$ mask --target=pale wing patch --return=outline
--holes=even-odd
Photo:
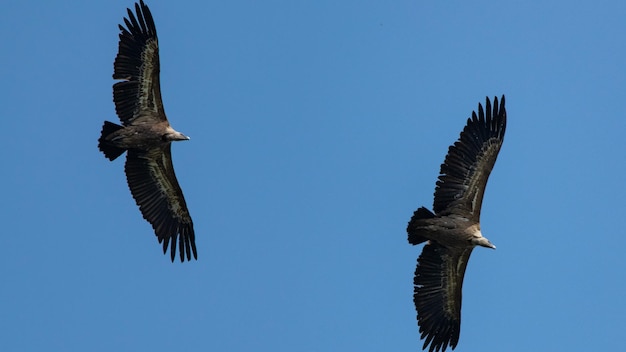
[[[150,158],[146,158],[147,163],[152,177],[159,185],[159,189],[163,198],[167,201],[168,207],[180,220],[185,220],[189,217],[187,208],[180,203],[185,201],[182,200],[178,190],[180,186],[177,183],[172,165],[171,154],[163,152],[156,148],[154,152],[150,153]]]
[[[481,155],[473,166],[474,170],[469,172],[471,176],[466,188],[468,190],[467,195],[470,199],[470,208],[472,212],[479,212],[481,204],[477,203],[482,203],[482,199],[486,185],[487,180],[491,172],[501,146],[501,141],[496,138],[492,138],[486,142],[484,150]]]
[[[140,86],[141,91],[138,98],[140,111],[148,110],[158,114],[162,113],[162,103],[160,91],[159,72],[159,52],[158,43],[156,38],[148,41],[142,53],[142,60],[143,64],[141,74],[141,82]]]

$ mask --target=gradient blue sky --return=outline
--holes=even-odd
[[[1,150],[3,191],[0,311],[0,351],[416,351],[421,349],[412,297],[414,269],[421,248],[407,244],[405,224],[419,205],[431,207],[435,181],[448,146],[456,140],[472,110],[488,96],[506,94],[509,119],[506,138],[486,192],[482,215],[483,233],[499,247],[494,251],[478,248],[472,255],[465,280],[461,337],[456,351],[594,351],[623,349],[626,308],[626,231],[621,222],[626,211],[626,1],[148,1],[156,22],[161,48],[161,80],[165,109],[173,126],[193,139],[173,146],[174,165],[195,224],[199,261],[170,263],[131,197],[123,172],[123,159],[110,163],[96,148],[103,119],[117,121],[112,100],[112,65],[117,49],[118,26],[133,1],[3,1],[0,8],[3,145]]]

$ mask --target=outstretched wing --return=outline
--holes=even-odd
[[[174,172],[171,155],[171,144],[167,144],[164,149],[156,148],[146,151],[132,149],[128,151],[127,160],[125,166],[125,171],[129,188],[144,218],[151,224],[160,243],[163,243],[163,250],[165,254],[171,239],[171,259],[174,261],[178,238],[181,263],[186,258],[191,261],[191,252],[196,260],[197,255],[193,225],[182,191],[179,185]]]
[[[153,122],[166,121],[161,97],[159,76],[160,70],[158,40],[154,21],[149,9],[141,0],[139,4],[135,3],[135,14],[128,8],[128,18],[124,18],[125,26],[119,25],[120,30],[118,54],[115,59],[113,79],[123,80],[114,84],[113,93],[117,114],[124,126],[136,124],[138,119],[148,119]]]
[[[460,215],[475,221],[479,221],[482,201],[487,181],[502,145],[506,127],[505,98],[503,94],[499,106],[497,97],[494,98],[493,110],[488,97],[486,101],[486,111],[483,111],[482,105],[478,105],[478,115],[473,112],[460,136],[459,140],[450,147],[444,162],[441,167],[434,195],[434,212],[440,216],[452,214]]]
[[[458,342],[460,331],[462,287],[465,270],[473,247],[456,252],[430,241],[424,247],[422,253],[419,257],[414,279],[414,301],[417,312],[417,317],[421,339],[425,339],[423,349],[430,345],[429,351],[445,351],[448,345],[454,350]]]

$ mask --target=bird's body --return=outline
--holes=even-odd
[[[134,149],[146,151],[155,148],[162,149],[170,145],[171,141],[184,140],[188,140],[189,138],[176,131],[165,121],[154,124],[140,124],[127,126],[125,127],[114,124],[107,121],[110,126],[103,141],[106,145],[123,150]]]
[[[468,247],[468,244],[473,245],[479,245],[484,241],[488,241],[480,231],[480,224],[458,216],[452,215],[443,217],[429,216],[431,214],[422,216],[415,214],[410,224],[410,237],[409,242],[412,244],[418,244],[427,240],[436,241],[437,243],[450,249],[464,249]],[[428,211],[425,207],[420,209]],[[488,245],[485,247],[496,248]]]
[[[503,96],[499,104],[495,97],[493,110],[488,98],[486,102],[486,113],[479,103],[478,115],[474,112],[456,143],[450,147],[440,172],[435,191],[434,204],[434,213],[422,206],[416,210],[407,227],[408,239],[409,243],[414,245],[427,242],[419,258],[414,279],[414,299],[421,338],[425,340],[423,347],[425,349],[430,345],[429,351],[445,351],[449,345],[453,350],[459,341],[460,327],[462,286],[467,263],[474,247],[479,246],[495,249],[494,245],[486,238],[482,236],[480,225],[480,211],[486,184],[502,144],[506,127],[506,113]]]
[[[128,18],[124,19],[126,27],[120,25],[119,48],[114,64],[113,79],[122,80],[113,85],[113,96],[117,114],[121,121],[122,126],[105,120],[98,146],[108,160],[114,160],[127,151],[125,171],[129,188],[143,216],[152,226],[165,254],[171,242],[171,259],[174,260],[178,241],[181,261],[190,260],[192,255],[197,258],[193,225],[183,194],[174,172],[171,154],[171,142],[190,139],[171,127],[165,114],[160,91],[159,74],[160,70],[158,41],[154,22],[148,7],[141,1],[135,4],[135,14],[128,8]]]

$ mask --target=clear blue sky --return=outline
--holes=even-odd
[[[174,165],[195,224],[199,261],[170,263],[131,197],[123,172],[123,158],[110,163],[96,148],[103,119],[117,122],[112,99],[112,69],[118,41],[118,26],[133,1],[4,1],[0,7],[3,146],[1,150],[3,190],[0,310],[0,351],[416,351],[421,349],[412,297],[414,267],[421,248],[407,244],[405,224],[419,205],[431,207],[435,181],[448,146],[456,140],[472,110],[488,96],[507,94],[508,132],[486,192],[482,214],[482,232],[499,248],[495,251],[477,248],[470,259],[464,286],[461,337],[456,351],[594,351],[623,349],[626,308],[626,231],[621,221],[626,213],[626,1],[149,1],[160,39],[163,99],[171,124],[192,139],[173,146]]]

